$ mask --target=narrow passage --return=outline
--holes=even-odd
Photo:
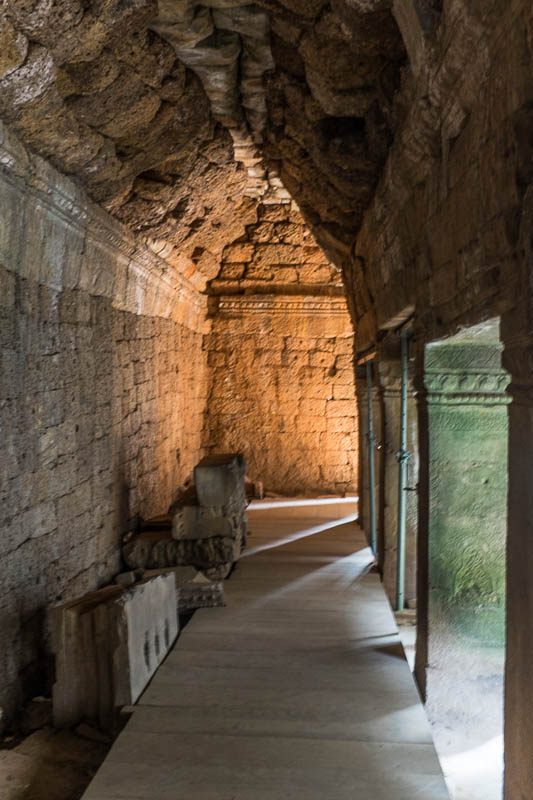
[[[227,607],[198,610],[139,702],[135,711],[82,800],[345,800],[447,800],[448,796],[426,718],[398,637],[396,626],[377,574],[368,571],[372,559],[359,526],[349,516],[355,509],[348,503],[301,505],[254,504],[249,514],[250,546],[226,585]]]

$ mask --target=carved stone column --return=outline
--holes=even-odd
[[[426,695],[429,718],[438,723],[435,733],[437,746],[448,752],[450,736],[446,729],[468,736],[471,746],[480,746],[501,733],[505,628],[505,559],[507,523],[508,374],[502,369],[501,348],[497,340],[449,339],[426,347],[425,372],[427,435],[421,467],[427,473],[421,482],[422,534],[427,534],[427,604],[420,632],[426,658]],[[419,676],[420,652],[416,669]]]
[[[368,397],[366,364],[356,366],[356,382],[359,424],[359,474],[358,478],[359,510],[359,520],[369,542],[371,529],[370,520],[369,495],[369,461],[368,438],[369,429],[368,418]],[[382,454],[381,450],[382,432],[382,413],[379,384],[379,376],[377,371],[374,367],[373,374],[373,388],[372,393],[373,423],[375,440],[374,447],[376,523],[376,531],[378,551],[377,561],[381,564],[383,551],[382,528],[383,511],[382,494]]]
[[[383,411],[383,538],[383,581],[386,590],[393,607],[396,599],[397,561],[399,467],[397,458],[400,445],[401,367],[399,348],[399,342],[395,342],[394,348],[389,347],[380,351],[379,370]],[[410,454],[408,465],[408,476],[406,498],[406,553],[405,596],[408,601],[414,601],[416,597],[417,545],[418,510],[417,494],[418,478],[418,430],[416,402],[412,377],[412,363],[410,363],[408,381],[408,399],[407,448]]]

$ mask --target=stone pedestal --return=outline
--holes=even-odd
[[[189,565],[209,574],[209,578],[222,579],[228,575],[232,566],[238,559],[246,543],[247,530],[245,482],[246,462],[241,454],[227,454],[206,457],[194,468],[195,484],[192,490],[181,492],[172,506],[169,514],[145,523],[140,533],[125,543],[122,549],[123,560],[130,569],[154,569]]]

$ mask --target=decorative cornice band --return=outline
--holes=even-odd
[[[348,312],[345,299],[337,297],[319,297],[305,298],[297,296],[282,296],[262,295],[251,297],[247,296],[237,297],[219,297],[218,302],[218,312],[222,314],[238,315],[253,314],[283,314],[311,316],[316,315],[323,315],[330,316],[339,315],[346,316]]]
[[[486,370],[474,372],[446,370],[448,371],[426,371],[424,381],[425,387],[427,392],[426,401],[429,405],[440,404],[470,404],[503,405],[510,403],[510,398],[506,391],[510,381],[509,374],[500,370]]]
[[[49,283],[55,290],[80,288],[95,294],[108,296],[116,307],[137,313],[176,319],[192,327],[201,329],[206,311],[207,299],[176,269],[138,240],[129,228],[120,223],[87,198],[84,189],[56,171],[52,166],[39,157],[32,154],[0,123],[0,178],[28,200],[30,209],[41,209],[59,221],[61,225],[75,231],[85,243],[84,250],[89,246],[109,255],[117,268],[114,275],[100,273],[106,271],[98,263],[88,264],[90,273],[94,268],[94,274],[86,275],[84,284],[62,283],[57,274],[50,276]],[[46,284],[46,276],[40,274],[35,278]],[[14,263],[6,267],[17,271],[18,264]],[[34,277],[23,270],[24,277]]]

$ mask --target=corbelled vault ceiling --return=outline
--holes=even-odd
[[[0,115],[25,142],[65,173],[80,179],[94,199],[157,247],[186,259],[207,281],[217,277],[223,248],[244,233],[244,227],[257,221],[258,203],[286,203],[292,197],[330,258],[340,266],[343,251],[353,242],[383,165],[401,111],[395,97],[406,54],[387,0],[259,0],[254,6],[233,0],[127,0],[3,0],[0,28]]]

